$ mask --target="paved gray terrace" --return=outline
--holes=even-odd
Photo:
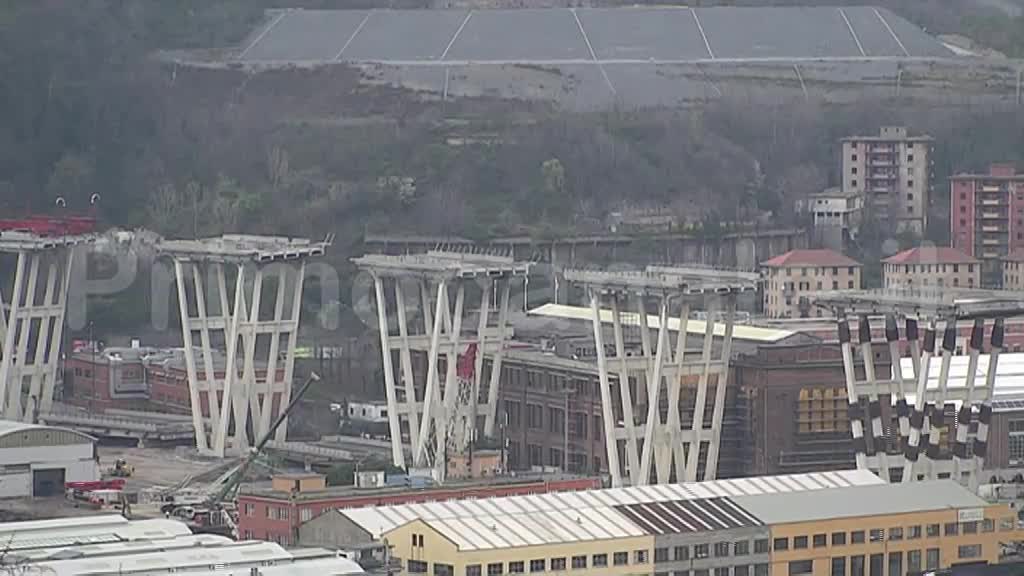
[[[243,44],[238,60],[251,63],[294,63],[373,62],[405,65],[518,64],[630,63],[634,62],[801,61],[885,60],[947,58],[953,55],[939,42],[914,25],[888,11],[869,7],[762,7],[740,8],[635,7],[608,9],[440,10],[287,10],[270,12],[266,23]]]

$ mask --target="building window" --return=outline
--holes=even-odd
[[[763,563],[755,565],[754,570],[754,576],[769,576],[769,565],[766,563]]]
[[[841,546],[846,544],[846,532],[833,532],[831,535],[831,544],[834,546]]]
[[[776,551],[784,551],[789,549],[789,542],[788,538],[775,538],[773,542],[773,549]]]
[[[613,564],[616,566],[628,565],[628,552],[615,552],[613,555]],[[552,569],[554,570],[554,566]]]
[[[914,181],[912,180],[908,180],[907,182],[907,186],[909,187],[913,187],[914,185]],[[908,200],[912,200],[912,194],[908,194]]]
[[[530,572],[533,573],[544,572],[546,569],[546,559],[534,559],[530,561]]]
[[[851,157],[851,161],[857,162],[858,158],[857,154],[852,154]]]
[[[981,544],[975,544],[973,545],[964,545],[958,546],[958,558],[963,559],[979,558],[982,554],[982,548]]]
[[[817,548],[821,547],[825,547],[827,544],[827,538],[826,534],[822,533],[823,534],[817,534],[813,536],[813,547]]]
[[[750,576],[749,567],[748,565],[738,565],[734,567],[733,576]]]
[[[757,539],[754,543],[754,550],[755,554],[765,554],[769,553],[769,539]]]
[[[940,550],[937,548],[930,548],[926,550],[925,565],[925,570],[936,570],[939,568],[940,560]]]
[[[926,531],[927,537],[931,538],[939,536],[940,530],[940,524],[928,524]]]
[[[830,576],[846,576],[846,557],[835,557],[831,559],[831,567]]]
[[[914,160],[914,156],[912,153],[907,155],[907,161],[909,162],[913,162]]]
[[[908,193],[907,196],[907,200],[909,201],[913,201],[914,197],[913,194]],[[911,186],[913,185],[911,180],[911,182],[908,182],[908,185]]]
[[[813,573],[813,560],[805,560],[793,561],[789,562],[789,575],[794,576]]]
[[[806,549],[808,545],[808,536],[796,536],[793,540],[793,549]]]
[[[959,531],[959,525],[956,523],[945,523],[943,532],[945,536],[954,536],[958,535]]]
[[[908,527],[908,531],[907,538],[910,539],[919,539],[922,534],[922,526],[918,525]]]
[[[515,573],[519,574],[525,572],[525,566],[523,561],[515,561],[509,563],[508,571],[511,575],[511,573]]]
[[[736,541],[734,544],[734,556],[744,556],[749,554],[749,541],[745,540],[740,541]]]
[[[870,555],[869,560],[869,576],[884,576],[883,569],[884,571],[884,555],[880,553]]]
[[[851,168],[851,174],[856,175],[858,171],[858,168],[855,166]]]
[[[715,557],[729,557],[729,549],[730,547],[728,542],[717,542],[714,546],[714,553]]]
[[[434,566],[434,576],[454,576],[454,568],[451,564],[435,563]],[[518,563],[521,569],[522,563]],[[510,573],[511,571],[511,563],[510,566]]]
[[[852,556],[849,558],[850,564],[850,576],[865,576],[865,558],[862,554],[857,556]]]
[[[895,575],[903,574],[903,553],[899,550],[894,552],[890,552],[888,558],[888,574]]]
[[[714,569],[714,576],[729,576],[729,568],[727,567],[719,567]]]
[[[414,560],[408,560],[407,565],[407,572],[411,573],[420,574],[426,574],[428,571],[428,565],[426,562]]]
[[[853,179],[852,181],[851,179],[851,185],[854,189],[855,188],[858,186],[858,182],[857,179]]]
[[[660,548],[656,548],[654,552],[654,559],[655,563],[667,562],[669,558],[668,549],[667,547],[662,547]]]
[[[587,566],[587,556],[583,555],[572,556],[571,563],[572,569],[585,569]]]
[[[552,571],[564,571],[566,568],[566,558],[562,557],[558,558],[552,558],[550,561],[550,567]]]
[[[606,567],[608,564],[608,558],[607,554],[596,554],[592,556],[592,567]]]
[[[538,429],[542,428],[543,408],[541,405],[535,404],[527,404],[527,427],[534,429]]]
[[[300,522],[309,522],[312,518],[312,509],[302,508],[300,511]]]
[[[995,531],[995,524],[994,520],[989,518],[984,518],[982,524],[982,532],[987,533]]]
[[[889,531],[889,540],[894,541],[903,540],[903,528],[890,528]]]
[[[962,525],[962,534],[978,534],[978,523],[973,521],[971,522],[964,522]]]
[[[850,542],[854,544],[865,543],[865,531],[852,531],[850,537]]]
[[[487,566],[487,572],[488,576],[500,576],[503,572],[503,563],[489,563]]]
[[[674,549],[673,559],[676,561],[683,561],[689,559],[689,546],[675,546]]]
[[[848,281],[848,287],[849,289],[853,289],[854,287],[854,282],[855,281],[852,280]]]
[[[907,552],[907,569],[910,574],[915,574],[921,571],[921,550],[911,550]]]
[[[698,544],[694,546],[694,558],[699,559],[704,559],[709,557],[709,544]]]

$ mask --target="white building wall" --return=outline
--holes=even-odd
[[[0,498],[25,497],[32,495],[32,472],[37,470],[64,468],[66,482],[95,481],[101,478],[100,469],[94,458],[92,444],[76,444],[78,445],[30,447],[0,448]]]

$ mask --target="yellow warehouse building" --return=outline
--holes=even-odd
[[[919,571],[971,563],[998,563],[1001,546],[1024,539],[1015,511],[1008,506],[989,504],[950,479],[889,485],[867,471],[840,471],[689,483],[339,510],[324,519],[345,524],[332,532],[347,538],[386,542],[403,575],[426,574],[437,576],[501,576],[508,574],[646,576],[902,576]]]

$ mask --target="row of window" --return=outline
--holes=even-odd
[[[830,535],[823,533],[807,536],[784,537],[774,538],[773,549],[777,551],[804,549],[810,547],[819,548],[828,546],[830,540],[832,546],[844,546],[848,544],[862,544],[866,542],[881,542],[887,539],[886,529],[877,528],[866,531],[862,530],[848,532],[834,532]],[[937,538],[941,535],[952,536],[976,534],[980,531],[986,533],[994,532],[996,528],[994,520],[985,518],[980,522],[973,522],[919,525],[889,528],[888,533],[888,541],[898,541],[923,538]],[[1013,518],[1005,518],[1000,523],[1000,531],[1010,531],[1015,529]]]
[[[799,267],[800,272],[799,275],[805,277],[809,275],[807,270],[812,270],[814,276],[823,275],[829,275],[828,268],[831,268],[831,275],[838,275],[840,271],[840,267],[815,267],[811,268],[805,267]],[[771,272],[771,276],[781,275],[783,270],[785,270],[785,276],[793,276],[796,269],[796,267],[787,267],[782,269],[776,269]],[[851,266],[846,268],[848,274],[852,275],[856,272],[856,267]]]
[[[615,552],[610,555],[606,553],[591,555],[577,555],[570,558],[562,557],[547,559],[531,559],[528,564],[523,561],[515,561],[507,563],[507,574],[519,574],[526,573],[527,566],[530,573],[540,573],[548,571],[565,571],[569,565],[574,570],[606,567],[610,565],[623,566],[630,564],[630,552]],[[506,564],[501,562],[488,563],[485,567],[479,564],[466,566],[466,576],[482,576],[485,568],[487,576],[498,576],[506,573]],[[648,564],[650,560],[648,550],[634,550],[632,554],[632,563],[636,565]]]
[[[930,548],[925,550],[896,551],[885,554],[858,555],[847,557],[833,557],[829,559],[830,567],[829,576],[900,576],[919,573],[923,570],[937,570],[940,566],[940,548]],[[788,566],[789,576],[801,576],[814,573],[814,559],[791,561]],[[958,559],[962,561],[976,560],[982,557],[982,545],[958,546]]]
[[[711,557],[712,553],[717,558],[732,556],[742,557],[750,554],[750,541],[746,540],[731,542],[717,542],[713,544],[697,544],[692,547],[685,545],[674,546],[672,550],[671,561],[684,561],[692,559],[703,559]],[[759,539],[754,541],[753,554],[767,554],[769,550],[769,539]],[[654,554],[656,563],[668,562],[670,557],[668,547],[656,548]]]
[[[769,565],[765,563],[752,565],[739,565],[732,567],[720,567],[712,569],[678,570],[670,572],[656,572],[654,576],[768,576],[769,572]]]
[[[769,576],[769,565],[765,563],[752,565],[740,565],[732,567],[722,567],[711,569],[680,570],[660,572],[656,572],[654,576]],[[410,560],[406,563],[407,573],[422,574],[428,573],[428,564],[422,561]],[[435,563],[433,572],[434,576],[455,576],[455,571],[452,565],[440,563]],[[492,576],[503,574],[504,565],[500,563],[487,564],[487,575]],[[483,576],[484,568],[480,565],[471,565],[466,567],[465,576]],[[508,562],[508,573],[524,573],[525,562]],[[546,568],[543,560],[535,560],[530,562],[530,572],[544,572]],[[561,568],[551,568],[551,570],[566,570],[563,564]]]

